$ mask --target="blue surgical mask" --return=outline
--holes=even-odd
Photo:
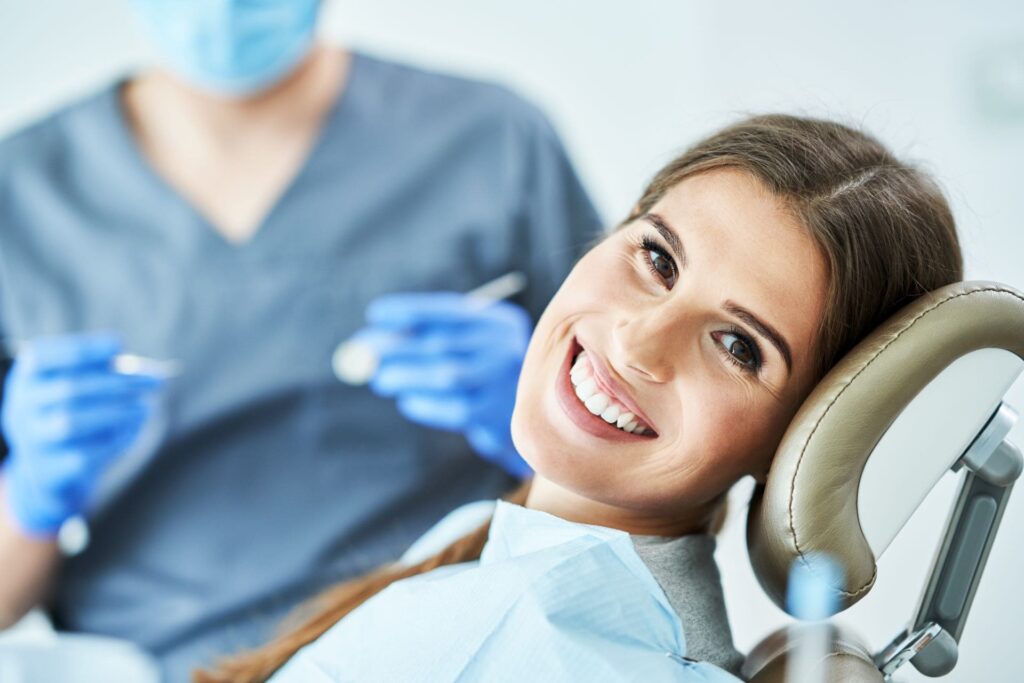
[[[204,90],[231,97],[244,97],[268,88],[286,77],[308,54],[314,42],[316,21],[321,0],[130,0],[167,67],[182,79]]]

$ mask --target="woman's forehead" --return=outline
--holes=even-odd
[[[652,212],[668,212],[686,223],[681,229],[691,227],[699,233],[712,233],[718,241],[769,241],[779,236],[779,232],[794,232],[798,238],[809,237],[805,228],[790,210],[785,200],[775,195],[759,180],[750,173],[738,168],[727,167],[703,172],[687,177],[669,189],[652,208]]]

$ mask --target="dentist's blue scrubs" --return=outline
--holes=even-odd
[[[180,360],[186,372],[170,384],[161,445],[91,521],[92,542],[83,553],[64,562],[49,609],[58,628],[129,638],[158,655],[170,680],[186,680],[192,667],[267,640],[290,607],[324,587],[394,559],[447,512],[468,501],[498,497],[518,482],[471,451],[461,435],[422,428],[400,417],[393,402],[336,381],[329,362],[335,346],[362,325],[365,306],[378,295],[397,291],[468,290],[514,268],[526,272],[530,288],[517,300],[537,318],[582,250],[600,231],[600,222],[551,126],[537,110],[503,88],[421,70],[356,53],[347,84],[305,165],[248,243],[230,244],[151,169],[134,141],[119,104],[117,83],[0,142],[0,336],[17,339],[95,329],[118,329],[133,353]]]

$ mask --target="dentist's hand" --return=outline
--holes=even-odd
[[[39,339],[23,345],[7,377],[0,421],[10,451],[3,470],[10,510],[25,532],[34,535],[54,535],[66,519],[83,512],[100,475],[115,458],[124,452],[138,434],[151,409],[144,399],[164,383],[155,377],[118,375],[111,368],[112,358],[122,350],[119,338],[109,334],[82,334]]]
[[[396,398],[399,411],[410,420],[430,427],[463,433],[475,452],[516,476],[527,477],[533,472],[517,453],[511,441],[510,424],[519,373],[533,324],[525,310],[512,303],[501,301],[482,306],[465,295],[449,292],[386,295],[377,299],[367,309],[367,319],[372,330],[404,332],[405,338],[388,348],[382,349],[379,367],[370,384],[371,389],[380,396]]]

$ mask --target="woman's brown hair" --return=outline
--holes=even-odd
[[[914,165],[898,160],[873,136],[834,121],[780,114],[747,117],[697,142],[658,172],[622,225],[646,213],[667,191],[689,176],[719,168],[740,168],[750,173],[787,206],[815,240],[829,267],[829,282],[823,318],[819,323],[814,377],[820,377],[857,342],[905,304],[923,294],[963,278],[962,256],[952,213],[943,193],[929,176]],[[303,646],[313,641],[351,611],[395,581],[446,565],[479,559],[489,533],[489,521],[426,560],[412,566],[388,565],[329,589],[286,621],[284,634],[263,647],[222,662],[215,671],[195,673],[196,683],[247,683],[265,680]],[[520,505],[526,501],[528,481],[503,498]],[[722,526],[724,507],[711,526],[713,532]]]

